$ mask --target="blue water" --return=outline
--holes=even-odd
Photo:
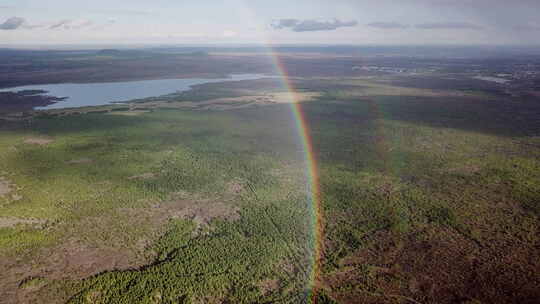
[[[109,104],[113,102],[119,102],[164,95],[189,90],[191,86],[199,84],[229,81],[248,80],[263,78],[265,76],[258,74],[239,74],[232,75],[228,78],[216,79],[203,79],[197,78],[149,80],[121,82],[75,84],[66,83],[62,84],[30,85],[0,90],[1,91],[42,90],[47,91],[46,95],[58,97],[67,97],[67,99],[45,107],[38,107],[35,109],[56,109]]]

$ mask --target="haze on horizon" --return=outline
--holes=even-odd
[[[228,1],[204,0],[183,2],[168,0],[145,1],[141,0],[121,1],[94,0],[90,2],[62,0],[50,0],[46,2],[35,0],[0,0],[0,44],[6,46],[72,44],[256,44],[264,43],[287,44],[383,44],[393,45],[406,44],[424,45],[441,44],[460,45],[469,44],[492,45],[540,45],[540,1],[526,0],[511,3],[504,0],[407,0],[398,2],[387,0],[372,1],[368,0],[304,0],[290,1],[234,0]]]

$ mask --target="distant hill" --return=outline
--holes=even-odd
[[[99,56],[120,57],[124,58],[129,57],[134,57],[149,56],[154,55],[159,53],[154,52],[151,50],[146,50],[128,49],[124,50],[114,49],[103,49],[98,51],[97,51],[96,55]],[[176,53],[160,53],[163,55],[171,55],[191,57],[204,57],[209,55],[207,51],[201,50],[195,50],[193,51],[184,52]]]
[[[115,49],[102,49],[97,52],[97,55],[114,56],[119,56],[123,54],[125,52]]]
[[[179,54],[183,56],[187,56],[202,57],[210,55],[207,53],[209,52],[204,51],[196,51],[192,52],[184,53]]]

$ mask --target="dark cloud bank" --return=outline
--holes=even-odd
[[[482,27],[471,23],[461,22],[446,22],[444,23],[429,23],[417,24],[415,27],[419,29],[467,29],[478,30],[483,29]]]
[[[413,25],[417,29],[429,30],[432,29],[455,29],[476,30],[480,30],[484,27],[470,23],[462,22],[441,22],[439,23],[424,23]],[[366,26],[381,29],[405,29],[411,27],[408,25],[395,22],[374,22],[368,24]]]
[[[51,30],[58,29],[75,30],[92,27],[97,24],[90,20],[76,20],[66,19],[54,22],[53,24],[49,25],[44,24],[36,25],[29,24],[26,19],[19,17],[12,17],[0,24],[0,30],[8,30],[27,29],[46,28]],[[100,28],[113,24],[114,20],[110,20],[106,23],[98,26]]]
[[[280,19],[274,21],[271,25],[272,28],[277,29],[289,29],[295,32],[322,31],[329,31],[344,27],[353,27],[358,25],[358,21],[342,21],[338,19],[334,19],[330,21],[323,21],[312,19],[303,20],[297,19]],[[475,30],[482,30],[483,27],[472,23],[462,22],[450,22],[428,23],[424,23],[413,25],[404,24],[397,22],[371,22],[373,23],[366,24],[366,26],[379,29],[405,29],[413,27],[417,29],[427,30],[450,29]]]
[[[400,29],[407,28],[410,26],[403,24],[402,24],[395,22],[375,22],[367,24],[367,26],[375,28],[384,29]]]
[[[0,24],[0,30],[14,30],[19,28],[23,26],[25,23],[26,22],[24,18],[16,17],[11,17],[4,22]]]
[[[94,22],[93,22],[89,20],[73,20],[65,19],[67,20],[62,20],[57,22],[49,27],[49,29],[68,29],[66,30],[73,29],[80,29],[88,27],[94,25]]]

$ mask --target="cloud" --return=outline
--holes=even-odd
[[[275,21],[270,25],[275,29],[291,28],[293,27],[300,23],[300,20],[296,19],[281,19],[276,21]]]
[[[90,20],[81,20],[77,22],[73,24],[72,23],[72,28],[75,29],[80,29],[88,27],[94,25],[94,22]]]
[[[49,26],[49,29],[67,29],[65,30],[74,29],[80,29],[88,27],[93,25],[95,23],[90,20],[83,19],[81,20],[74,20],[66,19],[57,22]]]
[[[28,30],[41,28],[56,29],[64,29],[68,30],[71,29],[76,30],[90,27],[96,24],[93,21],[85,19],[80,19],[76,20],[66,19],[58,21],[53,23],[37,24],[29,24],[26,19],[19,17],[12,17],[8,19],[3,23],[0,23],[0,30],[7,30],[26,29]],[[107,26],[115,22],[113,21],[108,21]]]
[[[409,27],[409,25],[407,25],[395,22],[375,22],[367,24],[367,26],[380,29],[404,29]]]
[[[292,19],[282,19],[274,21],[270,26],[275,29],[282,29],[289,28],[293,31],[297,32],[318,31],[328,31],[335,30],[342,27],[352,27],[357,25],[359,23],[356,21],[341,21],[337,19],[330,21],[323,21],[311,19],[304,20]]]
[[[230,30],[224,30],[222,34],[223,37],[228,38],[234,37],[237,36],[238,33],[234,31]]]
[[[0,30],[14,30],[19,28],[23,26],[26,22],[27,21],[23,18],[17,17],[12,17],[8,19],[5,22],[0,24]]]
[[[50,26],[49,29],[55,29],[63,27],[69,25],[69,23],[72,21],[70,20],[63,20],[59,21]]]
[[[99,30],[102,30],[110,26],[114,25],[117,21],[113,19],[110,19],[105,22],[105,23],[98,24],[94,27],[91,29],[97,31]]]
[[[23,28],[26,29],[34,29],[46,27],[48,26],[44,24],[27,24],[27,23],[23,25]]]
[[[462,29],[479,30],[484,28],[482,27],[471,23],[463,22],[444,22],[442,23],[429,23],[417,24],[415,27],[419,29]]]

